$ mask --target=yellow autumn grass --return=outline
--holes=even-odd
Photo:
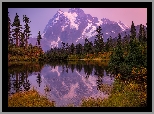
[[[111,93],[108,98],[103,99],[99,98],[100,99],[96,98],[98,99],[93,98],[83,99],[81,105],[81,107],[144,107],[146,104],[147,94],[146,90],[148,89],[146,88],[147,87],[143,88],[144,86],[141,85],[134,82],[122,82],[117,79],[113,86],[114,87],[111,92]]]
[[[143,67],[139,68],[134,68],[133,66],[132,70],[132,74],[135,75],[146,75],[147,73],[147,69]]]
[[[54,101],[50,101],[44,96],[39,95],[39,93],[35,90],[28,90],[30,91],[20,92],[16,93],[8,97],[8,107],[55,107],[55,105]]]

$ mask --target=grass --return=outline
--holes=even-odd
[[[96,98],[96,99],[92,97],[85,99],[83,99],[81,105],[79,106],[84,107],[102,107],[104,105],[102,104],[104,99],[100,98]]]
[[[108,98],[104,99],[98,98],[97,99],[93,98],[83,99],[81,105],[81,107],[144,107],[146,104],[147,93],[146,92],[146,85],[145,88],[139,84],[137,84],[134,82],[122,82],[118,80],[114,83],[113,87],[114,85],[114,87],[111,93]]]
[[[106,94],[110,94],[113,88],[113,86],[111,85],[106,84],[102,84],[98,87],[100,88],[98,89]]]
[[[93,54],[85,55],[87,54],[81,55],[76,55],[78,54],[74,55],[69,55],[68,60],[110,60],[110,56],[112,52],[104,52],[103,54],[101,53],[97,54]]]
[[[39,95],[39,93],[35,90],[28,90],[30,91],[16,93],[10,96],[9,95],[8,102],[8,107],[55,107],[55,105],[54,101],[50,101],[44,96]]]

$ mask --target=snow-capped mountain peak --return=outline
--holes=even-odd
[[[78,43],[84,44],[85,40],[85,38],[88,38],[89,41],[94,41],[95,37],[97,33],[96,30],[98,26],[101,26],[104,40],[105,41],[111,36],[113,37],[111,38],[117,37],[118,33],[124,32],[126,29],[130,29],[131,28],[119,21],[118,22],[112,21],[106,18],[103,18],[99,20],[97,17],[93,17],[89,14],[85,14],[83,10],[79,8],[70,8],[68,12],[64,12],[59,9],[53,17],[53,18],[50,19],[45,28],[41,36],[43,37],[41,45],[45,45],[47,47],[44,47],[42,46],[44,50],[51,49],[49,48],[59,47],[61,44],[61,42],[64,42],[69,44],[74,43],[75,45]]]
[[[76,28],[74,29],[78,30],[78,24],[75,23],[74,21],[75,21],[77,16],[78,16],[75,12],[73,13],[64,12],[64,16],[68,19],[70,23],[70,27],[71,29]]]

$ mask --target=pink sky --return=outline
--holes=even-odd
[[[99,18],[100,19],[104,17],[110,19],[112,21],[119,21],[119,20],[125,24],[129,26],[130,26],[132,21],[134,21],[135,25],[143,24],[146,25],[147,21],[147,8],[94,8],[94,10],[91,8],[83,8],[84,12],[87,13],[88,13],[95,17],[95,16]]]
[[[93,16],[93,17],[97,17],[99,19],[106,18],[112,21],[119,21],[119,20],[123,23],[129,26],[131,26],[131,22],[134,21],[135,25],[143,24],[146,25],[147,21],[147,9],[145,8],[80,8],[87,14],[89,14]],[[60,9],[65,12],[66,12],[71,8],[9,8],[8,10],[10,13],[10,17],[13,22],[15,15],[15,13],[19,13],[18,14],[22,22],[22,17],[23,15],[27,15],[30,19],[31,21],[30,28],[32,32],[33,36],[37,36],[39,30],[42,33],[45,27],[48,23],[48,22],[56,13],[59,9]]]

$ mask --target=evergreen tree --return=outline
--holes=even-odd
[[[8,46],[11,42],[12,45],[13,43],[11,35],[11,21],[9,17],[9,11],[8,14]]]
[[[143,40],[143,31],[142,24],[140,24],[139,35],[139,41],[142,42]]]
[[[88,44],[89,42],[87,38],[85,39],[84,48],[84,52],[87,54],[89,54],[89,45]]]
[[[139,40],[141,45],[140,46],[142,49],[142,54],[144,63],[144,67],[147,67],[147,38],[146,31],[144,25],[141,24],[140,26],[139,35]]]
[[[98,43],[96,39],[94,41],[94,52],[98,54],[99,50],[98,47]]]
[[[120,32],[118,35],[117,44],[116,53],[119,58],[119,61],[123,62],[124,59],[123,56],[122,44]]]
[[[24,43],[25,38],[25,34],[23,33],[21,33],[20,42],[20,46],[23,47],[24,47],[25,41]]]
[[[145,32],[145,27],[146,26],[142,25],[143,37],[143,41],[146,42],[147,41],[146,30]]]
[[[106,52],[109,52],[110,44],[109,39],[108,37],[105,47]]]
[[[12,36],[15,37],[16,41],[16,47],[20,46],[19,45],[19,39],[21,30],[22,26],[21,28],[19,17],[17,13],[16,14],[16,15],[14,19],[14,21],[12,25],[12,27],[15,27],[15,29],[13,29],[14,34],[13,32]]]
[[[90,55],[87,54],[94,53],[93,52],[93,44],[94,43],[90,42],[89,41],[86,37],[84,47],[84,53],[86,53],[88,57]]]
[[[124,61],[123,52],[122,48],[121,37],[120,33],[118,34],[117,45],[112,55],[111,54],[111,58],[109,62],[109,67],[111,71],[114,71],[112,72],[116,74],[120,72],[120,66]]]
[[[136,38],[136,31],[133,20],[132,22],[131,29],[130,33],[131,31],[131,38],[134,39]]]
[[[25,28],[24,32],[26,36],[25,41],[25,45],[27,49],[28,43],[28,41],[30,34],[31,36],[30,32],[32,32],[28,29],[30,28],[29,25],[31,21],[29,21],[29,18],[25,15],[23,15],[23,22],[25,22],[25,26],[24,24]]]
[[[142,56],[142,50],[141,46],[140,46],[138,41],[136,40],[131,40],[129,44],[129,50],[127,58],[126,56],[126,61],[129,66],[130,64],[130,67],[137,67],[141,65],[143,65]]]
[[[111,36],[110,37],[108,42],[110,43],[108,43],[109,47],[109,51],[113,51],[113,40]]]
[[[76,45],[76,54],[81,54],[82,52],[82,45],[80,43]]]
[[[146,33],[144,25],[140,24],[139,35],[139,40],[141,43],[142,45],[145,41],[146,43]]]
[[[66,48],[65,49],[67,54],[69,47],[69,46],[67,42],[66,44]]]
[[[71,54],[75,54],[74,53],[75,48],[73,42],[71,45]]]
[[[126,60],[127,66],[128,64],[131,70],[133,66],[134,67],[138,67],[143,66],[144,62],[142,52],[142,47],[140,45],[139,41],[136,39],[135,34],[136,34],[135,27],[133,27],[134,23],[132,23],[131,38],[129,44],[129,49],[127,57],[126,56]],[[140,34],[142,30],[142,25],[141,27]],[[140,35],[140,40],[142,36],[143,35]]]
[[[123,44],[123,48],[125,52],[128,52],[128,45],[129,43],[128,36],[125,31],[125,35],[123,39],[124,40]]]
[[[89,43],[89,50],[90,48],[89,53],[93,54],[94,52],[93,45],[92,41],[90,42]]]
[[[62,42],[62,49],[64,52],[65,48],[65,44],[66,43]]]
[[[96,29],[96,30],[98,34],[96,35],[96,39],[97,38],[95,42],[97,44],[95,44],[97,49],[96,50],[100,51],[98,52],[103,52],[104,51],[104,47],[103,36],[102,38],[103,34],[102,32],[101,34],[101,30],[102,30],[100,26]]]
[[[38,44],[40,47],[40,39],[42,39],[41,35],[40,34],[40,30],[37,37]]]

